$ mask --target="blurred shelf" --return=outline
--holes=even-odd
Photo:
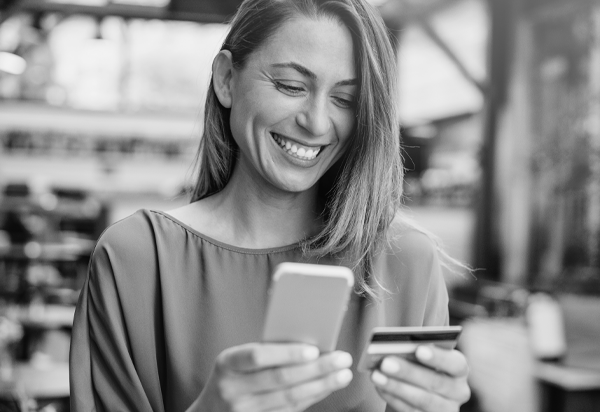
[[[48,305],[30,306],[13,306],[6,310],[6,316],[11,319],[17,321],[27,328],[46,329],[72,328],[75,310],[75,306],[68,306],[49,304]]]
[[[194,128],[198,120],[196,112],[187,113],[175,112],[120,112],[98,111],[52,106],[44,104],[26,102],[4,101],[0,103],[0,131],[20,130],[35,131],[46,133],[52,131],[64,134],[77,134],[85,136],[91,135],[95,136],[100,135],[106,138],[121,138],[125,136],[135,136],[146,139],[194,139]]]
[[[42,363],[17,363],[14,367],[10,381],[0,380],[0,398],[9,399],[18,399],[23,397],[33,399],[64,398],[69,396],[69,365],[65,362],[58,363],[54,362]]]
[[[4,246],[0,245],[0,259],[18,259],[48,261],[72,261],[76,260],[81,256],[89,256],[95,244],[94,241],[82,239],[76,243],[44,243],[30,242],[24,245],[12,245]]]

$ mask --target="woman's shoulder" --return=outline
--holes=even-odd
[[[397,215],[388,229],[382,249],[377,258],[377,265],[380,278],[387,285],[401,284],[406,288],[413,290],[422,290],[427,288],[432,278],[439,275],[440,261],[438,247],[434,237],[411,220],[401,215]]]
[[[155,212],[145,209],[141,209],[136,212],[108,226],[100,236],[97,243],[96,249],[110,245],[119,249],[128,249],[142,244],[145,240],[149,240],[152,233],[153,221],[153,215]]]
[[[142,209],[110,225],[99,237],[92,255],[92,263],[104,262],[113,265],[117,264],[126,267],[154,266],[157,257],[169,258],[174,248],[171,246],[180,234],[181,230],[166,217],[162,212],[146,209]]]
[[[143,209],[110,225],[99,238],[90,260],[90,281],[98,287],[105,287],[116,288],[128,294],[133,293],[146,296],[150,296],[155,288],[160,274],[160,263],[167,264],[181,258],[170,245],[175,237],[169,233],[174,231],[168,228],[174,226],[157,211]]]
[[[176,221],[181,223],[190,228],[196,233],[201,233],[202,235],[211,239],[220,239],[224,237],[224,233],[228,233],[228,220],[220,213],[223,209],[220,204],[218,194],[213,196],[201,199],[168,211],[168,216]]]
[[[384,249],[386,253],[403,257],[405,259],[422,259],[429,260],[437,258],[438,246],[435,241],[433,235],[429,233],[412,220],[401,214],[397,214],[390,225],[386,233],[384,244]]]

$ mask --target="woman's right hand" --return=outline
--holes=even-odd
[[[352,379],[352,373],[349,368],[353,362],[349,353],[337,351],[321,355],[316,347],[304,344],[249,343],[227,349],[219,355],[207,383],[200,396],[190,410],[234,412],[282,411],[289,412],[302,411],[326,397],[334,391],[346,387]]]

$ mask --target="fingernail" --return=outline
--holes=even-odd
[[[433,357],[433,352],[430,347],[425,346],[421,346],[417,348],[416,355],[419,359],[420,360],[424,361],[428,361],[432,359]]]
[[[352,363],[352,356],[346,352],[342,352],[335,357],[333,362],[335,367],[340,368],[345,368],[349,367]]]
[[[392,358],[386,357],[383,361],[381,365],[381,369],[385,372],[389,374],[394,374],[400,371],[400,365],[398,361]]]
[[[388,379],[385,375],[380,372],[376,370],[372,373],[371,377],[372,381],[376,384],[380,386],[383,386],[387,384],[388,380]]]
[[[337,382],[341,385],[344,385],[349,383],[352,379],[352,373],[349,369],[345,369],[337,373],[336,378]]]
[[[303,359],[308,361],[317,359],[319,356],[319,350],[317,347],[313,346],[309,346],[305,348],[304,348],[302,352],[302,355]]]

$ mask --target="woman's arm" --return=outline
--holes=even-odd
[[[101,411],[163,411],[163,402],[158,379],[154,382],[142,382],[132,358],[131,347],[121,299],[128,298],[118,289],[115,274],[115,267],[121,264],[116,253],[120,242],[111,242],[116,233],[110,229],[99,241],[91,258],[88,276],[81,293],[77,307],[72,336],[70,359],[71,409],[76,412]]]
[[[430,412],[458,411],[461,404],[470,398],[470,390],[467,383],[468,367],[465,357],[456,350],[446,350],[428,346],[419,348],[417,352],[418,364],[399,357],[387,356],[371,377],[380,396],[387,402],[387,412],[419,411]],[[395,238],[392,244],[394,249],[388,258],[388,275],[394,279],[388,279],[388,284],[397,284],[403,299],[388,299],[386,309],[386,317],[397,325],[402,324],[406,325],[407,320],[397,317],[410,313],[408,323],[412,326],[441,326],[448,325],[448,296],[435,243],[426,235],[414,229]],[[400,279],[394,277],[402,274]]]

